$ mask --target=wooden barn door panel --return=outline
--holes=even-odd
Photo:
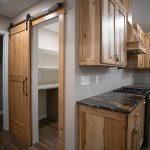
[[[10,109],[10,129],[13,134],[19,139],[23,142],[29,145],[31,144],[31,109],[30,88],[30,47],[29,28],[28,23],[27,25],[26,22],[12,28],[10,31],[10,42],[9,69],[9,99],[10,105],[9,103]]]

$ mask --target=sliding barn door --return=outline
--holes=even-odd
[[[31,144],[31,109],[30,88],[30,44],[29,27],[28,23],[25,22],[18,25],[10,29],[10,40],[9,61],[9,92],[10,122],[10,129],[12,133],[13,134],[20,140],[25,143],[29,145]]]

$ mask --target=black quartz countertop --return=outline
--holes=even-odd
[[[88,98],[77,102],[78,105],[83,105],[92,107],[97,108],[104,109],[117,112],[125,113],[129,113],[140,103],[145,99],[145,95],[143,95],[127,94],[112,92],[114,91],[110,91],[110,92],[105,93]],[[133,84],[132,87],[141,87],[138,84]],[[142,84],[144,85],[142,87],[149,88],[150,90],[150,86]]]

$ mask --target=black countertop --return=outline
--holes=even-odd
[[[117,112],[123,113],[127,113],[127,114],[131,112],[135,107],[145,99],[145,95],[143,95],[127,94],[112,92],[114,91],[110,91],[110,92],[105,93],[88,98],[77,102],[78,105],[83,105],[92,107],[97,108],[104,109]],[[130,85],[130,87],[149,89],[150,89],[150,84],[132,84],[134,85]]]

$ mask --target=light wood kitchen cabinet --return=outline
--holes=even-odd
[[[132,54],[128,55],[127,63],[127,67],[133,69],[144,68],[144,60],[145,54]]]
[[[146,46],[146,54],[144,56],[144,68],[150,69],[150,33],[145,33],[144,38],[144,42]]]
[[[127,12],[127,20],[132,26],[132,9],[131,0],[125,0],[125,5]]]
[[[78,15],[79,27],[78,25],[79,31],[79,48],[79,65],[96,65],[115,66],[120,65],[125,66],[126,64],[126,50],[125,46],[126,40],[126,10],[121,3],[117,0],[79,0],[78,3],[79,14]]]
[[[141,38],[144,43],[146,47],[146,53],[144,54],[132,55],[128,55],[127,63],[127,67],[130,68],[145,69],[150,69],[150,33],[144,33],[144,35],[140,33],[143,33],[138,31],[139,32],[138,34],[140,38]]]
[[[136,32],[138,37],[142,42],[143,44],[144,42],[144,40],[145,36],[144,38],[145,33],[144,32],[138,24],[133,24],[133,27]]]
[[[121,7],[117,6],[117,11],[116,9],[117,14],[117,18],[116,22],[117,30],[116,28],[117,32],[115,33],[117,33],[116,38],[117,36],[117,56],[118,62],[117,62],[119,66],[126,66],[127,59],[126,44],[126,15],[125,11],[122,10]]]
[[[144,132],[144,120],[145,106],[145,102],[143,102],[134,110],[128,115],[128,118],[127,123],[128,121],[127,130],[127,150],[140,150],[143,142]]]
[[[116,56],[117,54],[116,49],[116,45],[115,40],[116,42],[115,30],[115,26],[116,10],[116,2],[113,0],[102,0],[102,27],[101,46],[102,44],[101,53],[101,63],[106,64],[111,64],[115,65],[117,60]]]
[[[145,102],[143,101],[129,114],[127,114],[116,112],[106,110],[102,109],[94,108],[87,106],[80,105],[78,108],[78,150],[131,150],[140,150],[141,146],[143,142],[144,126],[144,114]]]

